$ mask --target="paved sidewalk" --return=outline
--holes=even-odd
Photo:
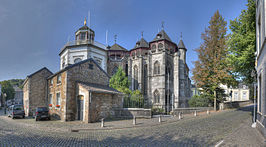
[[[233,132],[233,133],[225,137],[221,146],[246,146],[261,147],[265,147],[266,145],[266,139],[260,134],[256,128],[252,128],[251,125],[252,125],[252,121],[249,119],[248,119],[239,126],[241,127],[236,128]]]
[[[136,123],[136,125],[133,125],[133,120],[131,119],[119,119],[107,120],[103,123],[105,127],[101,128],[101,122],[91,123],[86,123],[79,121],[72,121],[64,122],[56,120],[50,121],[40,121],[36,122],[33,118],[19,119],[14,119],[14,120],[3,115],[3,110],[0,114],[2,113],[2,115],[0,115],[0,119],[4,120],[9,123],[15,124],[22,127],[28,127],[33,128],[39,130],[51,132],[68,132],[75,131],[82,132],[86,131],[109,130],[124,129],[129,128],[148,127],[170,123],[177,122],[175,121],[180,121],[177,115],[174,117],[169,115],[165,116],[162,116],[162,121],[163,122],[159,123],[159,118],[157,117],[149,119],[141,118],[137,118]],[[205,118],[215,114],[219,113],[219,111],[215,112],[211,110],[209,115],[208,115],[204,112],[197,113],[197,117],[194,116],[194,114],[185,114],[181,120],[192,119],[198,118],[201,117]],[[230,110],[225,110],[228,111],[232,111]]]

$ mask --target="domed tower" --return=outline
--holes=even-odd
[[[95,33],[94,31],[87,26],[86,17],[84,21],[84,26],[83,26],[76,31],[75,36],[75,40],[78,41],[87,41],[92,42],[94,41]]]

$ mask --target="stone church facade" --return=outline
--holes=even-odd
[[[87,26],[85,21],[84,25],[75,32],[75,41],[67,43],[60,51],[60,68],[62,69],[70,65],[75,64],[83,60],[90,58],[94,59],[102,69],[107,72],[110,77],[115,74],[118,68],[122,67],[126,73],[131,84],[129,88],[132,90],[140,90],[144,96],[146,106],[162,108],[168,112],[175,108],[184,107],[188,107],[188,101],[191,96],[191,82],[189,76],[189,69],[186,63],[186,52],[187,50],[182,39],[180,41],[178,45],[172,41],[163,29],[158,33],[152,41],[148,42],[142,37],[136,44],[134,48],[130,50],[126,49],[115,42],[115,44],[111,46],[107,46],[97,42],[94,40],[95,36],[95,32]]]

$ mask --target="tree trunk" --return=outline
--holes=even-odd
[[[216,107],[217,103],[216,98],[216,90],[214,90],[214,111],[217,111]]]

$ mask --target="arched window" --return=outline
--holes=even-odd
[[[159,49],[162,49],[163,48],[163,44],[161,43],[159,43],[158,46]]]
[[[154,72],[155,76],[156,74],[160,74],[160,64],[157,60],[154,64]]]
[[[78,63],[79,62],[83,60],[80,58],[76,58],[74,61],[74,63]]]
[[[137,90],[138,88],[138,68],[136,64],[134,67],[134,90]]]
[[[112,75],[113,75],[117,72],[118,68],[119,67],[115,66],[112,71]]]
[[[158,90],[156,89],[154,92],[154,103],[160,103],[160,94]]]

